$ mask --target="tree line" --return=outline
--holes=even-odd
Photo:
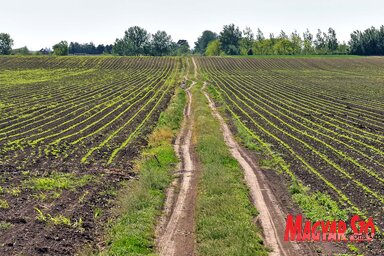
[[[339,43],[336,36],[336,32],[333,28],[329,28],[327,32],[323,32],[319,29],[315,36],[308,29],[301,36],[296,30],[289,35],[282,30],[278,36],[271,33],[268,37],[265,37],[262,31],[257,29],[256,35],[248,26],[242,31],[233,24],[224,26],[222,31],[218,34],[211,31],[204,31],[195,44],[194,52],[204,55],[212,56],[225,55],[283,55],[328,54],[349,54],[349,49],[347,43]]]
[[[96,45],[91,42],[82,44],[77,42],[72,42],[62,41],[52,46],[52,50],[49,48],[44,48],[34,54],[75,55],[86,55],[111,54],[123,56],[134,56],[145,55],[150,56],[183,55],[192,53],[210,56],[231,55],[308,55],[343,54],[366,55],[384,55],[384,25],[377,29],[372,27],[362,31],[357,30],[351,33],[351,38],[348,44],[344,42],[342,43],[337,39],[336,32],[332,27],[325,31],[318,30],[314,35],[307,29],[304,33],[300,34],[296,31],[289,34],[282,30],[277,37],[272,33],[267,36],[259,29],[255,33],[248,27],[241,31],[238,27],[233,24],[223,26],[221,33],[216,33],[208,30],[204,31],[194,44],[194,49],[191,50],[187,40],[179,40],[175,43],[172,39],[165,31],[158,31],[153,35],[146,30],[138,26],[134,26],[129,28],[124,32],[124,36],[115,40],[114,44],[104,45],[102,44]],[[18,49],[12,49],[13,44],[13,40],[9,34],[5,33],[0,33],[0,55],[18,54],[22,55],[31,54],[26,46]]]
[[[358,55],[384,55],[384,26],[381,26],[378,30],[374,27],[369,28],[363,31],[355,30],[351,35],[351,39],[349,43],[350,47],[350,53]]]
[[[124,32],[124,37],[116,40],[113,47],[112,52],[117,55],[135,56],[142,55],[158,56],[173,55],[181,55],[190,53],[190,48],[188,42],[185,40],[179,40],[177,43],[172,40],[171,36],[164,31],[158,31],[154,34],[151,34],[144,29],[138,26],[134,26],[129,28]]]

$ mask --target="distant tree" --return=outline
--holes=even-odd
[[[374,27],[369,28],[364,31],[354,31],[351,35],[351,40],[349,41],[350,51],[351,54],[364,55],[384,55],[384,26],[381,26],[378,30]]]
[[[241,38],[242,38],[242,34],[238,27],[235,27],[234,23],[229,25],[225,25],[223,28],[222,32],[220,32],[220,36],[219,36],[221,51],[222,49],[225,54],[232,55],[238,55],[240,54],[240,50],[239,46]]]
[[[165,31],[157,31],[156,33],[152,35],[152,40],[150,44],[151,46],[151,55],[158,56],[168,55],[171,51],[172,41],[171,35],[170,37]]]
[[[273,47],[274,49],[274,54],[281,55],[290,55],[294,53],[294,50],[292,42],[290,40],[286,39],[279,38],[276,42]]]
[[[338,41],[337,39],[335,30],[333,28],[329,28],[328,31],[327,42],[327,46],[328,50],[332,53],[336,52],[338,48]]]
[[[93,42],[82,44],[81,44],[77,42],[71,42],[69,45],[69,54],[91,54],[89,55],[102,54],[104,51],[104,45],[99,45],[96,47]]]
[[[0,54],[3,55],[7,55],[11,54],[11,52],[13,44],[13,40],[10,36],[9,34],[5,33],[0,33]]]
[[[274,54],[274,50],[273,48],[275,40],[276,39],[270,40],[272,39],[264,39],[260,41],[255,41],[253,45],[253,53],[256,55],[269,55]]]
[[[263,32],[259,29],[261,28],[258,28],[257,31],[256,39],[257,41],[261,41],[265,39]]]
[[[319,29],[316,35],[316,40],[314,41],[316,52],[320,54],[323,54],[327,52],[327,35],[324,33]]]
[[[205,55],[208,56],[220,56],[221,54],[220,46],[220,42],[217,38],[216,40],[211,41],[208,45],[206,49]]]
[[[175,45],[174,52],[173,50],[172,55],[176,55],[178,56],[190,54],[190,48],[189,44],[187,40],[179,40],[178,42],[173,45]]]
[[[122,56],[127,55],[132,55],[132,54],[129,50],[133,47],[131,47],[130,43],[123,39],[116,39],[114,44],[113,47],[112,52],[113,54]]]
[[[313,36],[307,28],[306,32],[303,33],[303,53],[306,54],[312,54],[314,53],[313,44]]]
[[[243,37],[240,41],[240,51],[241,55],[253,55],[253,51],[252,48],[254,40],[254,35],[250,27],[246,27],[244,31],[243,32]]]
[[[349,48],[345,41],[342,42],[344,43],[338,44],[338,48],[337,50],[338,54],[343,54],[345,55],[349,53]]]
[[[111,44],[109,45],[107,45],[105,46],[103,54],[112,54],[113,50],[113,45]]]
[[[288,39],[288,36],[282,29],[278,37],[280,39]]]
[[[272,45],[274,45],[276,40],[274,33],[270,33],[269,36],[270,42],[271,40]]]
[[[39,54],[43,55],[47,55],[51,54],[52,50],[49,48],[43,48],[39,50],[38,53]]]
[[[123,40],[127,41],[129,46],[132,48],[127,51],[133,53],[133,55],[142,55],[147,54],[149,49],[150,35],[145,29],[138,26],[134,26],[129,28],[127,29],[129,30],[125,31],[125,35]]]
[[[96,48],[96,54],[103,54],[105,50],[105,46],[103,44],[99,44]]]
[[[297,31],[296,31],[291,34],[290,40],[292,44],[293,54],[301,54],[302,50],[303,42],[302,38],[300,36]]]
[[[31,53],[27,47],[25,46],[17,49],[13,49],[12,52],[12,54],[19,55],[30,55]]]
[[[210,42],[217,39],[217,34],[211,31],[207,30],[202,33],[202,34],[197,40],[194,44],[195,44],[195,52],[202,54],[204,54],[207,47]]]
[[[69,51],[69,47],[67,41],[62,41],[56,44],[52,47],[55,55],[60,56],[68,55]]]

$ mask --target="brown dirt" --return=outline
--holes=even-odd
[[[181,131],[175,142],[175,150],[181,162],[178,167],[178,176],[167,191],[167,198],[164,209],[164,213],[160,220],[156,233],[158,238],[157,241],[158,252],[162,255],[170,256],[173,255],[194,255],[195,243],[195,205],[197,193],[198,175],[196,164],[196,158],[193,153],[192,135],[193,131],[193,117],[191,113],[192,96],[189,89],[196,83],[194,81],[190,88],[186,89],[188,97],[188,104],[184,112],[184,119]]]
[[[111,173],[104,171],[105,176],[97,182],[93,182],[73,191],[70,190],[62,191],[60,198],[54,199],[41,200],[34,197],[38,193],[29,189],[22,190],[21,194],[16,197],[7,195],[6,198],[11,207],[8,209],[0,209],[0,221],[4,221],[12,224],[11,227],[0,232],[0,255],[75,255],[78,249],[86,244],[93,248],[100,242],[102,223],[107,221],[107,214],[103,214],[96,220],[93,215],[95,208],[103,209],[104,213],[111,207],[110,201],[113,197],[110,195],[101,195],[101,192],[116,188],[116,184],[122,180],[129,178],[129,174],[125,173],[124,178],[121,174]],[[73,223],[81,218],[83,222],[81,229],[70,226],[60,225],[56,225],[40,221],[36,218],[37,214],[35,207],[47,214],[54,216],[61,214],[70,218]],[[13,172],[7,173],[3,172],[1,176],[7,180],[4,186],[19,184],[25,179],[20,172]],[[100,170],[96,172],[88,173],[95,175],[100,174]],[[80,198],[84,196],[83,202],[80,202]]]

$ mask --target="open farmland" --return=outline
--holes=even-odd
[[[0,59],[0,216],[1,222],[0,255],[22,253],[28,255],[37,253],[62,254],[73,254],[76,244],[92,241],[96,232],[94,222],[102,216],[102,212],[118,181],[124,179],[128,179],[134,174],[129,172],[133,161],[145,143],[147,134],[152,130],[161,113],[168,104],[175,87],[175,80],[181,66],[181,58],[113,57],[5,57]]]
[[[267,59],[207,58],[197,58],[202,73],[207,79],[210,90],[219,95],[224,103],[227,111],[236,127],[246,133],[262,148],[258,151],[267,151],[282,160],[274,162],[290,182],[298,180],[310,188],[312,192],[318,191],[327,193],[345,209],[353,213],[357,213],[374,218],[375,224],[382,227],[383,221],[382,217],[384,202],[384,58],[303,58]],[[343,216],[334,216],[330,219],[337,219]],[[266,176],[271,171],[265,170]],[[325,208],[326,212],[333,210]]]

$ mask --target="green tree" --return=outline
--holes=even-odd
[[[156,33],[152,35],[151,48],[151,54],[155,56],[160,56],[167,55],[171,52],[172,44],[172,38],[164,31],[157,31]]]
[[[300,36],[297,31],[293,32],[291,35],[290,41],[291,40],[293,52],[291,53],[296,54],[301,54],[302,50],[303,42],[302,38]]]
[[[13,40],[10,36],[9,34],[5,33],[0,33],[0,54],[3,55],[7,55],[11,54],[11,52],[13,44]]]
[[[253,55],[253,51],[252,48],[254,40],[254,35],[250,27],[246,27],[244,31],[243,32],[243,37],[240,41],[240,51],[241,55]]]
[[[187,55],[191,53],[189,44],[187,40],[180,40],[176,43],[172,43],[172,50],[171,55],[181,56],[183,55]]]
[[[338,44],[338,48],[337,50],[338,54],[345,54],[345,55],[349,53],[349,48],[347,44],[346,45],[345,41],[342,42],[344,43]]]
[[[13,49],[12,52],[12,54],[19,55],[30,55],[31,53],[27,47],[25,46],[17,49]]]
[[[216,39],[216,40],[211,41],[208,45],[206,49],[205,55],[208,56],[220,56],[221,54],[220,45],[220,41]]]
[[[278,37],[278,39],[288,39],[288,36],[282,29]]]
[[[273,50],[274,43],[275,42],[270,39],[264,39],[260,41],[255,41],[253,45],[253,53],[256,55],[270,55],[274,54],[274,48]]]
[[[240,41],[242,37],[242,34],[238,27],[235,27],[234,23],[229,25],[225,25],[220,33],[219,39],[220,41],[221,51],[222,49],[225,54],[232,55],[239,55],[240,53],[240,46],[239,48]]]
[[[132,49],[130,43],[123,39],[116,39],[112,49],[112,53],[116,55],[124,56],[127,55],[131,55],[131,51],[130,53],[129,50]]]
[[[313,44],[313,36],[307,28],[306,32],[303,33],[303,53],[306,54],[312,54],[314,53]]]
[[[130,47],[131,48],[126,51],[134,55],[142,55],[148,53],[149,47],[150,35],[145,29],[138,26],[135,26],[128,28],[127,32],[126,30],[123,40],[127,43],[125,45]]]
[[[337,39],[335,30],[333,28],[329,28],[328,31],[327,42],[327,46],[328,50],[332,53],[336,52],[338,48],[338,41]]]
[[[211,31],[207,30],[202,33],[202,34],[194,44],[195,44],[195,52],[202,54],[204,54],[209,43],[212,41],[217,39],[217,34]]]
[[[69,49],[68,42],[66,41],[62,41],[56,44],[52,47],[55,55],[60,56],[68,55]]]
[[[316,35],[316,40],[314,41],[316,52],[316,53],[321,54],[325,54],[327,51],[327,35],[324,33],[319,29],[318,28],[318,33]]]
[[[261,28],[258,28],[257,31],[256,39],[257,41],[261,41],[265,39],[263,32],[259,29]]]
[[[278,55],[289,55],[293,54],[294,51],[292,42],[290,40],[286,39],[285,39],[279,38],[281,39],[277,39],[276,42],[273,47],[274,49],[274,53]]]

